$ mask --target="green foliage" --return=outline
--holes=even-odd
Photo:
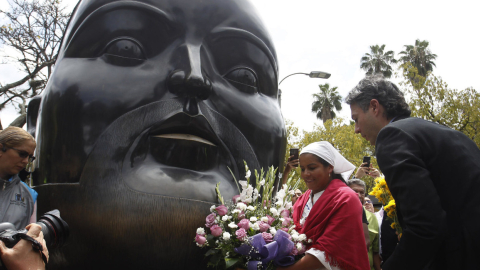
[[[312,112],[316,113],[317,118],[322,120],[324,124],[328,120],[336,117],[334,110],[340,111],[342,109],[341,104],[342,97],[338,94],[337,87],[330,88],[330,84],[326,83],[322,85],[319,85],[321,91],[317,94],[313,94],[314,100],[312,104]]]
[[[392,68],[390,64],[394,64],[398,62],[394,57],[394,51],[388,51],[384,53],[385,45],[380,46],[378,45],[370,46],[371,53],[366,53],[361,59],[361,63],[360,67],[366,71],[366,75],[372,75],[380,73],[386,78],[390,78],[392,74]]]
[[[406,51],[402,51],[398,54],[402,55],[399,60],[404,64],[409,62],[417,68],[417,74],[423,77],[427,77],[428,73],[429,72],[433,71],[433,66],[437,66],[434,62],[437,56],[436,54],[432,54],[429,48],[428,49],[429,42],[425,40],[421,42],[418,38],[415,42],[415,45],[404,45]],[[405,72],[405,67],[401,66],[404,70]]]
[[[451,128],[459,131],[465,134],[469,137],[480,147],[480,94],[474,88],[468,88],[464,90],[451,89],[441,78],[429,73],[428,79],[420,75],[416,67],[410,63],[403,64],[404,71],[403,74],[404,81],[400,84],[404,92],[408,94],[409,98],[409,105],[412,111],[412,116],[422,118]]]

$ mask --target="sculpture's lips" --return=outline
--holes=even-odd
[[[132,155],[132,165],[139,162],[146,162],[143,166],[147,164],[155,164],[171,168],[186,169],[191,171],[204,172],[209,171],[220,166],[227,166],[232,167],[233,162],[230,152],[214,130],[207,119],[203,115],[191,116],[181,112],[175,114],[152,126],[141,135],[141,138]]]
[[[190,141],[194,141],[210,145],[215,146],[217,146],[216,145],[209,141],[200,137],[194,135],[188,134],[165,134],[161,135],[152,136],[154,137],[171,139],[184,140]]]

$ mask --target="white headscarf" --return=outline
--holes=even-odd
[[[334,167],[332,171],[336,174],[341,174],[344,180],[348,180],[350,176],[356,167],[343,157],[330,143],[325,141],[320,141],[322,142],[317,142],[310,144],[303,149],[300,154],[307,153],[313,154],[321,158],[327,162]]]

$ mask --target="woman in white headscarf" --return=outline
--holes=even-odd
[[[324,141],[310,144],[302,150],[299,158],[302,178],[309,189],[297,201],[294,206],[294,213],[293,218],[298,232],[303,233],[310,239],[305,257],[293,265],[286,268],[278,268],[291,270],[300,269],[306,270],[311,269],[347,270],[354,269],[364,270],[370,269],[362,223],[362,215],[363,209],[357,195],[345,183],[356,167],[349,162],[329,143]]]

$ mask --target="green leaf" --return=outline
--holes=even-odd
[[[216,249],[211,249],[207,252],[206,252],[205,256],[210,256],[218,252],[218,250]]]
[[[227,269],[233,266],[237,263],[238,263],[240,259],[238,258],[225,258],[226,267]]]

